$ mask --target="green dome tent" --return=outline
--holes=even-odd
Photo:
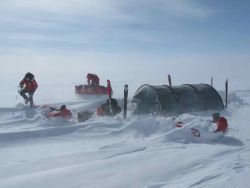
[[[159,113],[163,115],[175,115],[183,113],[187,113],[201,111],[212,110],[216,110],[216,111],[224,109],[224,106],[221,98],[217,91],[211,86],[207,84],[186,84],[178,86],[173,86],[171,87],[166,85],[158,86],[153,86],[146,84],[140,87],[136,92],[134,98],[133,96],[132,103],[137,103],[134,113],[139,114],[155,113]]]

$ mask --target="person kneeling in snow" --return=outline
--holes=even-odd
[[[228,123],[226,118],[225,117],[221,117],[220,114],[221,113],[214,113],[213,115],[212,113],[213,120],[212,122],[216,124],[216,128],[214,132],[221,132],[225,133],[228,127]]]
[[[114,116],[119,113],[121,112],[121,108],[118,105],[117,101],[115,99],[111,98],[112,99],[107,99],[106,103],[103,104],[96,109],[96,115],[99,116]],[[91,118],[95,115],[95,112],[89,110],[85,110],[77,113],[77,118],[79,122],[83,122],[86,121]]]
[[[181,135],[180,133],[177,136],[179,135],[182,137],[186,137],[186,139],[190,139],[191,138],[187,136],[190,135],[190,131],[193,137],[197,137],[207,141],[210,140],[214,140],[221,136],[225,134],[228,128],[228,124],[226,119],[225,117],[221,117],[219,113],[214,113],[213,115],[212,113],[213,120],[208,120],[198,116],[188,115],[190,114],[183,114],[174,119],[175,127],[179,129],[179,131],[181,131]],[[176,135],[175,131],[173,135],[176,136]]]
[[[66,105],[62,105],[59,110],[51,107],[49,108],[53,110],[51,111],[50,112],[46,114],[46,117],[50,118],[53,117],[61,117],[65,119],[71,118],[72,116],[72,114],[70,110],[66,108]]]
[[[97,108],[97,115],[102,116],[114,116],[119,113],[121,112],[121,108],[118,105],[117,101],[115,99],[111,98],[112,99],[107,99],[106,103],[102,104],[101,106]]]

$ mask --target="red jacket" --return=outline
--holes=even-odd
[[[222,117],[220,117],[216,123],[217,125],[217,130],[216,128],[215,132],[220,132],[220,131],[224,133],[225,133],[228,127],[228,124],[226,118]]]
[[[110,80],[107,80],[107,92],[110,99],[113,93]]]
[[[66,109],[64,109],[60,111],[55,111],[49,112],[48,117],[58,117],[67,118],[71,118],[72,116],[72,112],[71,114],[70,110]]]
[[[25,85],[26,90],[29,92],[34,92],[38,87],[38,85],[35,79],[33,79],[29,81],[28,81],[25,79],[24,79],[20,82],[20,86],[23,87]]]

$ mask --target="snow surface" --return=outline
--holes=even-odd
[[[57,107],[64,103],[74,112],[74,117],[68,121],[60,119],[49,120],[43,116],[43,110],[39,108],[31,109],[23,105],[0,107],[0,188],[42,188],[46,187],[61,188],[131,188],[189,188],[208,187],[215,188],[228,187],[226,188],[237,187],[241,188],[250,187],[249,177],[250,171],[250,105],[250,91],[236,91],[231,94],[229,108],[220,113],[227,118],[229,123],[229,129],[226,135],[211,133],[211,112],[204,112],[193,114],[183,114],[176,118],[151,115],[143,116],[135,116],[128,113],[128,118],[124,120],[121,113],[115,117],[95,117],[85,122],[76,122],[76,112],[89,109],[93,110],[105,101],[106,97],[76,97],[72,90],[58,98],[53,104],[50,100],[48,104]],[[46,101],[46,93],[35,96],[35,100],[41,105]],[[192,135],[191,127],[200,130],[201,137],[196,137]],[[179,128],[174,125],[176,121],[184,121],[184,127]],[[22,101],[19,96],[15,103],[17,104]],[[118,97],[119,102],[122,106],[122,99]],[[63,99],[68,102],[63,103]]]

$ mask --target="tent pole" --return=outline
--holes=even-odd
[[[211,86],[213,86],[213,75],[211,78]]]
[[[123,118],[126,119],[127,113],[127,106],[128,92],[128,86],[126,83],[124,86],[124,113]]]
[[[168,74],[168,78],[169,86],[172,86],[171,76],[172,75]]]
[[[227,109],[228,103],[228,79],[226,79],[225,86],[225,106]]]

